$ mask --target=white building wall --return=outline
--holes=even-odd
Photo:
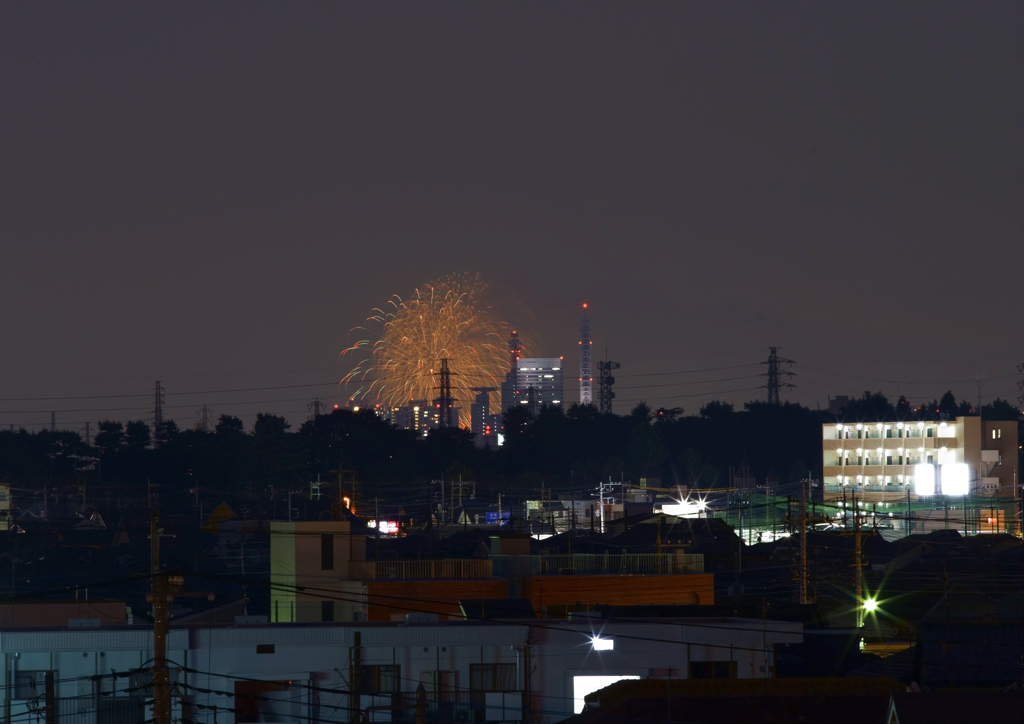
[[[349,697],[349,663],[357,631],[361,637],[363,664],[401,666],[401,690],[411,704],[417,686],[423,682],[432,701],[434,670],[457,672],[459,690],[470,689],[470,664],[512,664],[515,668],[515,688],[523,690],[526,655],[531,658],[533,704],[550,723],[573,715],[575,676],[619,676],[687,678],[692,661],[735,661],[739,678],[764,677],[763,665],[773,668],[772,646],[777,643],[797,643],[802,640],[801,625],[740,619],[664,620],[657,622],[608,622],[592,619],[579,621],[537,620],[528,625],[451,622],[416,624],[344,624],[245,626],[171,631],[168,659],[189,671],[171,672],[181,691],[191,693],[191,721],[213,723],[215,706],[218,724],[231,724],[238,703],[233,695],[238,681],[291,681],[292,690],[267,695],[266,710],[286,721],[348,722],[349,707],[390,704],[390,697],[362,696],[357,703]],[[0,632],[0,642],[7,678],[18,670],[57,670],[60,698],[72,699],[80,694],[79,682],[98,674],[148,667],[152,655],[151,632],[106,629],[86,631]],[[520,719],[520,693],[487,695],[486,701],[488,721]],[[94,705],[80,714],[61,717],[62,724],[96,724]],[[28,716],[28,702],[9,701],[10,716]],[[596,651],[591,641],[595,635],[615,641],[612,650]],[[392,721],[392,711],[378,711],[371,714],[372,721]],[[412,721],[412,710],[395,713],[395,720]],[[174,696],[174,716],[180,716],[180,700]],[[257,653],[259,647],[273,646],[273,653]],[[468,692],[461,699],[468,705]]]

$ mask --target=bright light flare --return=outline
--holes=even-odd
[[[968,495],[970,486],[970,479],[969,468],[966,463],[949,463],[941,466],[941,478],[942,492],[944,495],[957,496],[963,496]]]
[[[874,598],[869,598],[864,601],[863,606],[866,612],[872,613],[876,611],[878,607],[878,603]]]
[[[673,503],[661,504],[661,512],[667,515],[671,515],[679,517],[697,517],[708,508],[704,498],[693,500],[688,497]]]
[[[590,637],[592,646],[595,651],[609,651],[614,650],[614,639],[607,639],[599,636]]]
[[[914,478],[915,492],[920,496],[930,496],[935,494],[935,482],[936,484],[935,465],[928,463],[919,463],[914,466]]]

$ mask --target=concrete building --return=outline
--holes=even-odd
[[[413,400],[407,405],[389,408],[383,415],[392,424],[401,429],[414,431],[421,434],[426,435],[429,430],[434,429],[438,426],[438,413],[434,406],[429,404],[427,400]]]
[[[521,358],[517,360],[516,377],[516,403],[529,406],[534,415],[544,406],[561,406],[563,401],[563,372],[562,367],[563,359],[559,358]]]
[[[0,531],[5,531],[11,529],[11,495],[9,483],[0,483]]]
[[[1018,479],[1017,422],[984,420],[971,416],[948,421],[853,423],[827,423],[823,425],[823,495],[825,503],[849,505],[855,494],[859,506],[875,506],[883,511],[894,507],[898,513],[904,505],[908,516],[929,518],[928,513],[918,516],[910,510],[913,505],[944,508],[947,528],[949,505],[962,505],[962,510],[953,517],[967,523],[967,532],[1015,532],[1016,526],[1013,504]],[[954,522],[953,528],[964,527]]]
[[[1017,422],[985,421],[978,417],[959,417],[952,421],[861,423],[852,424],[828,423],[823,425],[823,479],[826,501],[840,499],[844,488],[863,494],[865,501],[878,502],[906,497],[908,490],[912,499],[921,494],[930,495],[942,492],[941,478],[944,466],[966,465],[968,488],[964,490],[961,485],[944,493],[952,495],[984,495],[1013,499],[1013,486],[1018,479],[1017,460]],[[928,472],[919,465],[933,465],[939,477],[938,487],[918,490],[917,477]]]
[[[762,678],[774,676],[775,646],[802,642],[801,624],[740,618],[606,619],[586,617],[565,621],[503,620],[438,622],[425,615],[405,620],[380,623],[272,624],[209,626],[171,630],[168,637],[173,719],[218,724],[291,721],[326,722],[416,722],[416,690],[422,685],[421,713],[425,721],[521,722],[528,716],[555,723],[581,710],[585,695],[621,679],[678,679],[704,676],[713,667],[716,678]],[[46,674],[54,681],[55,715],[62,724],[110,724],[150,720],[152,630],[126,626],[70,630],[0,631],[0,647],[7,686],[0,690],[5,721],[27,721],[42,708]]]
[[[495,553],[517,550],[509,540],[496,539],[490,559],[365,560],[366,536],[352,534],[348,521],[271,522],[271,580],[270,622],[277,623],[388,621],[413,613],[431,614],[443,620],[463,618],[461,601],[525,598],[540,616],[565,619],[572,611],[589,610],[598,605],[640,605],[645,604],[714,605],[714,575],[704,572],[700,556],[679,556],[675,554],[647,554],[543,556]],[[529,551],[529,539],[520,540]]]
[[[484,388],[477,395],[471,407],[471,430],[473,434],[475,444],[480,447],[489,447],[493,449],[497,447],[497,436],[502,430],[502,415],[491,414],[490,405],[490,393],[494,388]]]

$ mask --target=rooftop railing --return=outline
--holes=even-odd
[[[460,559],[438,560],[375,561],[375,579],[380,580],[429,580],[452,579],[483,579],[492,577],[492,565],[490,560]]]
[[[533,555],[525,556],[503,555],[491,555],[494,576],[505,577],[570,574],[585,575],[622,575],[704,573],[703,554],[654,553],[650,554],[615,554]]]

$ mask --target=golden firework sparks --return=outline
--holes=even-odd
[[[499,320],[484,302],[487,286],[478,275],[458,274],[447,276],[426,284],[405,301],[395,294],[384,307],[374,309],[365,326],[354,328],[371,332],[372,337],[360,340],[341,354],[367,354],[341,381],[359,385],[351,397],[390,408],[407,405],[411,400],[425,400],[432,403],[437,396],[439,361],[447,357],[451,373],[452,394],[463,426],[468,426],[470,405],[475,397],[473,387],[499,387],[509,370],[508,337],[512,331],[509,325]],[[491,409],[497,411],[498,396],[491,392]]]

